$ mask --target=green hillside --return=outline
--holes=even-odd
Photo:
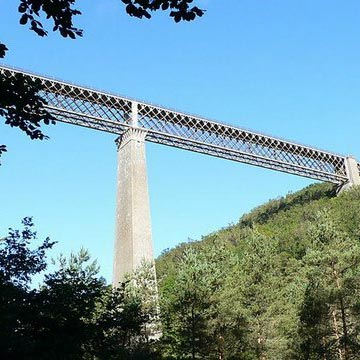
[[[300,191],[266,203],[240,218],[239,222],[204,237],[199,241],[181,244],[174,249],[166,251],[158,258],[156,264],[160,290],[164,332],[164,351],[169,358],[282,359],[360,359],[360,188],[355,188],[336,196],[334,185],[326,184],[314,184]]]

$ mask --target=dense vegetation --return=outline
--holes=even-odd
[[[348,359],[360,359],[360,187],[336,196],[334,186],[327,184],[316,184],[277,200],[273,200],[243,216],[237,224],[205,237],[199,242],[185,243],[159,257],[157,265],[161,296],[165,354],[174,359],[198,358],[219,359]]]
[[[87,251],[82,249],[77,255],[72,254],[69,259],[62,257],[58,259],[57,270],[46,275],[42,284],[36,289],[31,288],[31,278],[46,268],[46,251],[55,244],[46,238],[38,247],[31,250],[30,243],[36,241],[36,233],[33,229],[34,225],[31,218],[24,218],[22,231],[10,229],[9,234],[0,240],[0,359],[8,360],[69,359],[153,359],[153,353],[145,326],[152,315],[152,308],[144,308],[140,295],[129,286],[124,285],[115,290],[111,289],[98,274],[99,269],[95,262],[91,262]]]
[[[31,219],[24,219],[24,229],[20,231],[12,230],[0,243],[0,358],[9,359],[214,359],[274,360],[291,359],[351,360],[360,358],[360,187],[335,196],[335,189],[329,184],[316,184],[280,199],[273,200],[245,215],[236,224],[204,237],[201,241],[184,243],[172,250],[165,251],[157,260],[162,336],[158,329],[158,309],[155,299],[151,267],[145,265],[117,290],[111,290],[99,275],[96,265],[90,262],[87,252],[83,251],[67,260],[60,258],[57,271],[46,275],[43,284],[37,289],[30,289],[31,277],[46,268],[45,251],[55,244],[46,239],[37,249],[30,250],[30,241],[36,237]]]

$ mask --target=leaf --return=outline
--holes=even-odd
[[[198,16],[200,17],[204,15],[205,11],[205,10],[200,9],[197,7],[193,7],[191,10]]]
[[[180,22],[182,17],[180,13],[178,12],[177,11],[174,15],[174,20],[176,23]]]
[[[42,29],[38,28],[35,28],[34,30],[39,36],[43,37],[47,35],[47,32]]]
[[[5,56],[6,52],[8,49],[4,44],[0,43],[0,58],[3,58]]]
[[[67,33],[66,29],[62,27],[60,27],[60,33],[63,37],[67,37],[68,34]]]
[[[137,11],[137,8],[131,3],[129,3],[126,7],[126,11],[130,16],[134,16]]]
[[[25,25],[27,23],[29,16],[27,14],[23,14],[20,19],[20,21],[19,21],[21,25]]]
[[[21,13],[25,13],[27,9],[26,4],[22,3],[21,3],[18,8],[18,11]]]

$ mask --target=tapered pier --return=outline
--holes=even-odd
[[[118,153],[117,205],[116,214],[116,227],[114,257],[113,280],[113,286],[116,287],[123,281],[126,274],[135,271],[141,264],[144,261],[153,263],[153,252],[149,198],[146,167],[145,140],[146,131],[138,128],[130,128],[121,136],[117,139]]]

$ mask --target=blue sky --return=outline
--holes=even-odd
[[[205,0],[196,2],[207,11],[204,17],[194,22],[177,24],[163,14],[156,14],[151,21],[128,18],[119,0],[85,1],[79,3],[84,14],[76,19],[76,25],[84,29],[84,37],[76,40],[62,39],[56,33],[42,39],[18,24],[17,2],[8,0],[0,3],[2,18],[0,25],[1,41],[8,45],[9,51],[3,63],[61,79],[148,101],[342,154],[351,154],[359,160],[360,76],[360,1],[310,0]],[[67,254],[84,246],[96,257],[107,280],[111,280],[115,213],[116,175],[116,149],[113,135],[59,123],[43,130],[52,139],[42,142],[31,141],[23,134],[0,123],[0,142],[8,145],[9,152],[3,157],[0,173],[0,233],[4,236],[8,227],[17,227],[22,217],[29,215],[34,217],[40,237],[49,236],[58,243],[50,255],[55,257],[59,252]],[[154,246],[156,254],[189,238],[196,239],[238,220],[243,213],[270,199],[304,187],[313,182],[307,179],[153,144],[147,144],[147,152]]]

